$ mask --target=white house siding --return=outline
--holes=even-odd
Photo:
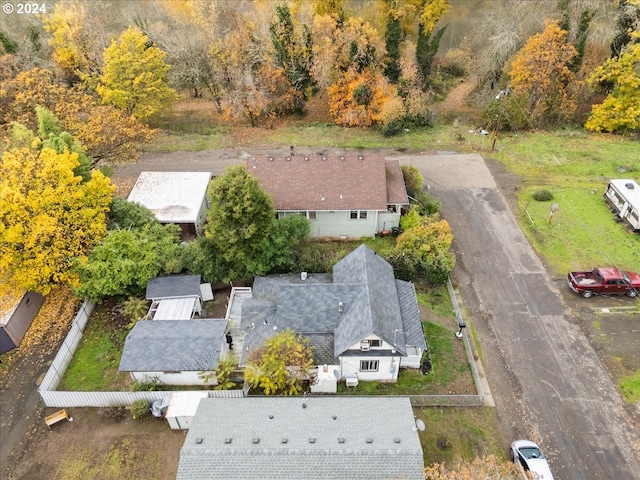
[[[377,357],[373,355],[367,357],[358,355],[353,357],[344,356],[340,358],[340,365],[342,377],[357,376],[358,380],[386,382],[395,382],[398,378],[398,370],[400,366],[400,357]],[[364,372],[360,371],[360,361],[378,361],[378,370],[374,372]]]
[[[191,371],[187,371],[185,372],[130,372],[133,379],[139,382],[144,383],[159,382],[160,384],[173,385],[203,385],[207,384],[212,385],[216,385],[215,375],[212,380],[207,383],[199,376],[199,372]]]
[[[398,208],[398,213],[394,213],[386,211],[378,213],[377,228],[378,233],[383,230],[390,230],[395,227],[399,227],[400,215]]]

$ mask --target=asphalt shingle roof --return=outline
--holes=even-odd
[[[203,371],[215,369],[218,365],[227,323],[226,319],[200,319],[196,320],[146,320],[138,321],[126,337],[118,371],[141,372],[186,371]]]
[[[305,400],[301,398],[265,398],[252,397],[241,399],[205,398],[201,401],[181,451],[177,475],[177,480],[345,480],[422,479],[424,466],[422,450],[414,424],[413,412],[408,398],[348,398],[312,397]]]
[[[295,156],[286,157],[253,157],[246,160],[246,170],[257,178],[261,186],[273,199],[277,211],[292,210],[386,210],[389,203],[396,203],[395,199],[400,198],[402,194],[397,183],[399,168],[392,165],[387,168],[384,157],[376,156]],[[389,202],[388,194],[392,194],[395,202]],[[404,194],[404,203],[408,203],[405,189]],[[389,177],[391,185],[386,184]]]
[[[200,289],[201,275],[168,275],[170,276],[157,277],[149,281],[146,288],[146,299],[155,299],[190,296],[200,296]]]
[[[406,355],[406,345],[426,348],[414,289],[412,284],[395,279],[391,265],[365,245],[361,245],[334,266],[333,276],[310,275],[307,280],[300,280],[300,276],[288,275],[257,277],[254,282],[253,297],[242,305],[241,327],[245,332],[245,349],[242,354],[241,365],[245,363],[247,352],[261,345],[279,330],[289,328],[306,336],[314,334],[328,334],[333,336],[333,358],[337,358],[362,339],[374,334],[393,345],[400,354]],[[317,346],[316,353],[318,358],[332,358],[325,352],[321,354]],[[326,360],[316,364],[330,363]],[[322,348],[327,348],[324,342]]]

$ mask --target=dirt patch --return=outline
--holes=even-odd
[[[171,430],[165,420],[148,417],[138,421],[129,417],[119,421],[101,418],[95,409],[67,409],[73,419],[72,423],[63,420],[48,430],[43,421],[36,423],[29,433],[29,440],[22,451],[16,457],[14,466],[5,471],[6,480],[26,480],[50,478],[63,478],[67,480],[94,478],[109,480],[133,478],[166,480],[175,479],[179,458],[179,452],[187,432]],[[47,413],[52,413],[54,409],[47,409]]]

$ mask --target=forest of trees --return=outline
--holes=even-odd
[[[473,121],[497,129],[552,128],[567,125],[582,125],[591,130],[637,135],[640,125],[638,86],[640,0],[542,0],[534,2],[496,0],[472,12],[477,18],[459,39],[447,49],[440,44],[451,25],[468,11],[472,2],[449,0],[150,0],[120,1],[115,5],[81,0],[59,0],[43,15],[4,17],[0,32],[0,126],[16,120],[33,128],[36,103],[52,110],[68,132],[80,139],[94,162],[126,159],[128,147],[149,138],[154,121],[170,110],[177,97],[210,97],[221,119],[241,119],[255,126],[277,117],[303,114],[310,98],[320,98],[327,104],[332,121],[341,126],[379,127],[390,136],[409,126],[429,126],[437,120],[435,105],[461,79],[474,85],[465,101],[477,114]]]
[[[385,136],[401,133],[405,128],[426,127],[447,119],[436,117],[438,103],[460,82],[470,85],[465,100],[470,112],[464,121],[497,131],[575,126],[598,132],[637,135],[640,130],[640,0],[541,0],[534,2],[495,0],[487,4],[457,0],[140,0],[113,3],[59,0],[37,15],[3,15],[0,30],[0,142],[3,152],[0,164],[1,274],[20,286],[46,292],[58,282],[83,283],[88,297],[140,288],[148,275],[179,270],[181,266],[149,259],[152,270],[139,269],[107,286],[101,283],[109,251],[125,252],[135,257],[142,243],[153,241],[171,251],[178,247],[175,233],[155,227],[118,232],[109,227],[113,187],[99,168],[137,159],[141,145],[152,138],[160,120],[168,116],[176,100],[205,96],[221,122],[232,119],[256,126],[279,117],[303,116],[309,101],[324,102],[333,123],[347,127],[378,128]],[[282,239],[304,237],[300,227],[283,223],[273,228],[274,239],[233,236],[233,244],[200,241],[183,260],[189,269],[205,263],[211,279],[227,281],[288,266],[293,260],[277,252],[292,250]],[[408,249],[427,243],[451,244],[449,226],[437,221],[428,227],[417,224],[398,241]],[[452,268],[453,258],[431,255],[402,266],[408,275],[420,265],[431,264],[435,283]],[[451,36],[448,50],[441,45],[452,20],[460,21],[475,3],[474,20],[455,44]],[[220,221],[235,231],[252,233],[238,219],[221,212],[209,222]],[[221,185],[213,194],[228,194]],[[259,246],[260,254],[242,245]],[[214,255],[218,262],[205,261]]]

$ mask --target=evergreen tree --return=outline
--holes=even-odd
[[[401,39],[401,30],[399,18],[390,17],[387,22],[387,28],[385,34],[385,40],[388,58],[387,59],[387,65],[385,69],[385,74],[392,83],[397,83],[401,72],[399,63],[400,57],[399,47]]]

